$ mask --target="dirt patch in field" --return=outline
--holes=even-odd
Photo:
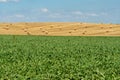
[[[0,34],[7,35],[38,35],[53,36],[120,36],[120,24],[102,24],[86,23],[61,23],[57,22],[59,23],[55,22],[57,23],[53,22],[55,23],[0,23]]]

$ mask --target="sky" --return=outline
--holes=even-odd
[[[101,23],[120,23],[120,0],[0,0],[0,22],[84,22]]]

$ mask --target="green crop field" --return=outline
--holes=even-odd
[[[0,79],[3,80],[120,80],[120,37],[60,37],[40,36],[0,36]]]

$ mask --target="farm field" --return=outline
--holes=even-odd
[[[106,24],[98,23],[100,24],[92,23],[84,23],[72,22],[74,23],[70,22],[43,22],[39,23],[41,22],[36,23],[38,22],[32,23],[28,23],[22,22],[24,23],[0,23],[0,34],[7,35],[40,35],[55,36],[120,36],[120,24]]]
[[[120,37],[100,37],[94,36],[96,37],[86,37],[70,36],[72,37],[66,36],[58,36],[60,37],[54,36],[30,36],[32,35],[26,36],[21,36],[13,35],[15,36],[9,35],[1,35],[0,38],[0,79],[3,80],[120,80]]]

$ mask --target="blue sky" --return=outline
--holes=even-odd
[[[120,23],[120,0],[0,0],[0,22],[88,22],[105,23]]]

